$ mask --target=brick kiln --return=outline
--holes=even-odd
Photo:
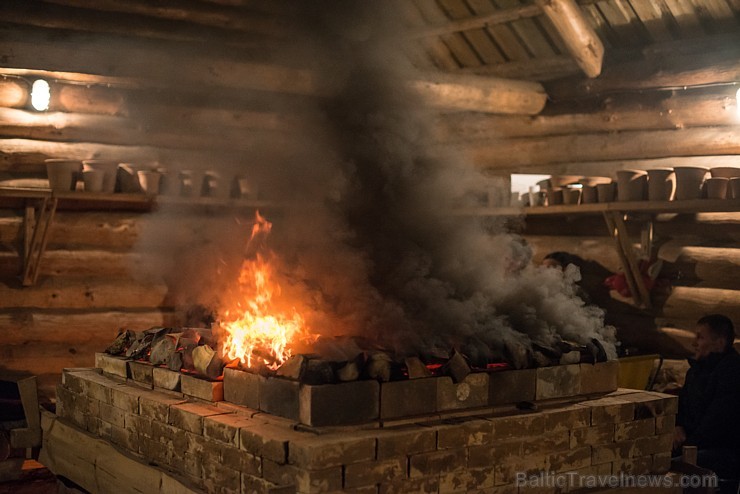
[[[67,369],[58,391],[57,416],[45,416],[42,460],[58,475],[67,477],[90,492],[144,492],[303,493],[326,492],[378,493],[518,492],[517,475],[558,474],[573,472],[573,483],[592,475],[662,473],[669,467],[676,398],[658,393],[616,389],[617,362],[553,366],[534,369],[471,373],[458,383],[446,376],[387,382],[365,380],[341,384],[309,385],[276,376],[266,377],[228,367],[222,380],[214,381],[100,353],[95,369]]]

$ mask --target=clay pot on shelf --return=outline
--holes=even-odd
[[[60,159],[47,159],[45,161],[50,190],[59,191],[74,191],[78,180],[82,165],[80,161],[76,160]]]
[[[180,172],[180,185],[181,183],[180,195],[188,197],[200,197],[206,188],[204,177],[204,173],[200,171],[188,170],[184,170]]]
[[[585,186],[590,186],[594,187],[599,184],[604,184],[611,183],[612,179],[608,177],[600,176],[586,176],[582,178],[577,182]]]
[[[550,206],[563,204],[564,198],[563,189],[559,188],[551,188],[547,190],[547,204]]]
[[[82,160],[83,180],[84,178],[84,173],[88,171],[101,171],[104,175],[102,188],[99,192],[111,193],[115,192],[118,166],[116,162],[105,160]]]
[[[647,182],[648,174],[643,170],[619,170],[616,172],[617,178],[617,187],[618,201],[641,201],[645,200],[647,191]]]
[[[647,171],[648,175],[648,199],[651,201],[669,201],[673,199],[675,191],[675,171],[671,168],[656,168]]]
[[[598,199],[597,186],[584,185],[582,189],[581,199],[581,203],[584,204],[597,203]]]
[[[160,187],[162,176],[160,172],[153,170],[138,170],[137,174],[140,186],[143,192],[148,195],[158,195],[160,191]]]
[[[707,198],[712,199],[723,199],[727,198],[727,194],[729,182],[730,179],[725,177],[712,177],[707,179],[705,183]]]
[[[581,197],[583,191],[579,188],[564,188],[563,191],[563,203],[569,205],[575,205],[579,204]]]
[[[549,180],[549,188],[556,189],[562,188],[568,185],[571,185],[579,182],[583,178],[582,176],[560,175],[552,175]]]
[[[702,196],[703,188],[705,180],[709,174],[709,169],[704,167],[690,166],[674,167],[676,178],[676,185],[675,200],[682,200],[700,199]]]
[[[727,193],[727,197],[731,199],[740,199],[740,177],[739,177],[729,179],[729,184]]]
[[[104,170],[97,170],[89,169],[87,170],[83,170],[82,174],[84,186],[84,190],[87,192],[104,192],[104,189],[106,173]]]
[[[733,178],[740,177],[740,167],[713,167],[710,169],[711,177],[723,178],[727,178],[729,179]]]
[[[616,184],[612,182],[613,183],[601,184],[596,185],[598,202],[603,203],[613,202],[615,200],[616,190]]]

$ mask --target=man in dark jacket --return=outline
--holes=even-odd
[[[674,449],[678,450],[682,445],[692,445],[698,448],[698,465],[713,471],[721,478],[735,479],[740,478],[740,356],[733,347],[735,333],[732,321],[724,315],[715,314],[703,317],[697,321],[694,359],[689,359],[690,367],[680,394],[674,439]]]

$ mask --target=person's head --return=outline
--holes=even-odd
[[[556,251],[548,254],[543,258],[542,265],[546,267],[553,267],[563,269],[569,264],[573,264],[574,260],[572,255],[566,252]]]
[[[696,323],[696,334],[693,346],[695,350],[695,358],[698,360],[706,357],[712,353],[724,353],[730,350],[733,346],[735,335],[734,327],[732,321],[726,316],[719,314],[713,314],[702,317]]]

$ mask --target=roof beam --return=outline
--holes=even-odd
[[[593,78],[598,76],[601,72],[604,53],[604,47],[600,39],[585,19],[574,0],[536,0],[536,3],[550,20],[560,35],[569,52],[575,59],[579,66],[587,76]]]
[[[536,5],[525,5],[523,6],[500,10],[493,13],[459,20],[442,25],[420,28],[409,32],[410,37],[415,39],[436,36],[486,27],[526,18],[534,17],[542,14],[541,8]]]

